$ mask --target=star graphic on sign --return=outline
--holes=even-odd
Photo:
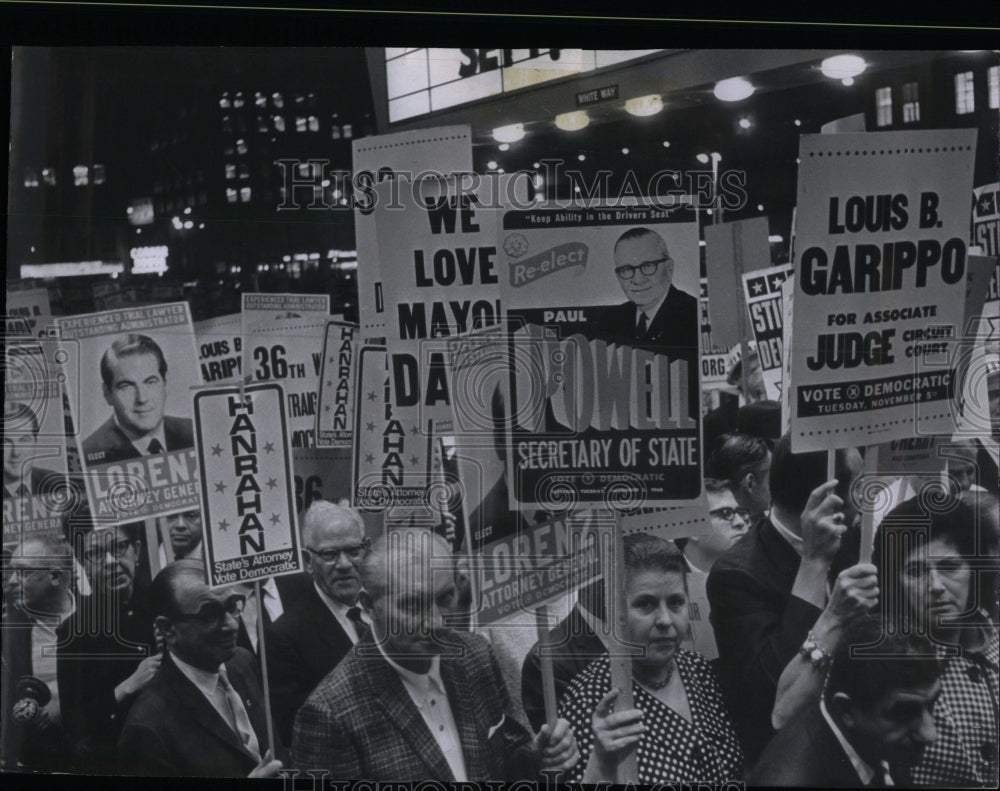
[[[417,456],[412,456],[410,460],[411,464],[411,466],[416,466],[419,464],[420,460]]]
[[[366,429],[370,432],[375,430],[375,423],[373,422],[368,422],[366,425]]]
[[[332,356],[328,358],[328,362],[332,364],[335,362],[335,358],[336,357]]]
[[[751,286],[751,290],[754,295],[758,295],[762,293],[763,289],[763,284],[759,281],[755,281]]]
[[[224,519],[218,523],[219,530],[225,533],[230,523]]]
[[[377,396],[375,391],[370,391],[367,395],[368,400],[372,401],[376,401]]]
[[[281,518],[277,513],[272,513],[271,518],[270,516],[270,521],[272,525],[276,525],[281,522]]]
[[[212,446],[211,450],[213,456],[220,456],[223,450],[222,445],[217,444]]]
[[[981,216],[996,213],[996,208],[993,193],[984,192],[979,198],[977,204],[977,214]]]
[[[264,448],[265,452],[269,454],[274,452],[274,445],[272,442],[269,442],[265,443]]]
[[[224,493],[228,485],[221,481],[214,483],[216,493]]]
[[[365,462],[368,464],[372,464],[374,461],[374,456],[370,453],[365,455]]]
[[[327,403],[324,407],[324,412],[328,412],[327,413],[331,410],[331,406],[328,404]]]
[[[775,274],[770,277],[770,290],[773,292],[779,291],[781,284],[785,279],[784,275]]]
[[[272,477],[267,480],[266,484],[269,489],[275,489],[278,484],[277,479]]]
[[[414,425],[411,429],[411,433],[414,435],[419,435],[420,431],[419,427]]]
[[[331,380],[327,380],[325,384],[326,386],[327,387],[332,387],[332,382]]]

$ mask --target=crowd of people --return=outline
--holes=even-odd
[[[835,478],[827,480],[827,453],[792,453],[790,438],[755,431],[751,420],[716,436],[705,472],[711,531],[674,542],[647,534],[623,537],[625,576],[609,600],[602,580],[585,586],[544,645],[532,646],[515,674],[501,664],[496,646],[469,626],[468,565],[454,556],[449,540],[429,529],[400,525],[371,540],[359,515],[345,503],[313,502],[301,522],[304,572],[260,585],[207,586],[196,513],[166,520],[169,545],[157,574],[151,576],[143,536],[132,524],[97,530],[85,519],[69,520],[65,536],[26,537],[5,560],[3,624],[3,765],[5,770],[158,776],[267,777],[284,770],[325,771],[333,779],[472,781],[539,779],[543,771],[581,782],[613,781],[623,760],[634,756],[639,783],[688,782],[797,786],[991,786],[998,782],[998,506],[995,477],[971,463],[932,498],[917,492],[881,516],[870,563],[863,562],[857,486],[864,459],[854,448],[835,452]],[[710,659],[689,648],[689,578],[707,573],[707,597],[718,656]],[[612,665],[620,646],[610,626],[622,610],[631,661],[630,706],[619,704],[624,690],[612,684]],[[546,707],[543,665],[551,661],[556,707]]]

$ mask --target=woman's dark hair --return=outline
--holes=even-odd
[[[647,571],[657,571],[685,575],[686,567],[682,554],[678,548],[670,542],[658,536],[639,533],[625,536],[624,541],[626,575],[630,576],[636,572]]]
[[[921,495],[898,505],[884,517],[875,536],[872,560],[877,569],[882,601],[888,617],[912,617],[920,614],[907,612],[902,583],[905,563],[913,551],[935,541],[941,541],[954,549],[955,556],[966,559],[990,555],[993,544],[991,531],[982,527],[988,520],[981,517],[978,509],[987,503],[974,497],[958,497],[948,494],[942,499],[932,500]],[[970,597],[976,594],[976,575],[970,577]],[[978,607],[986,602],[976,601],[974,605]]]

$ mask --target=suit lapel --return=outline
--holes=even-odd
[[[488,728],[496,723],[486,723],[477,703],[481,698],[471,686],[464,666],[459,657],[443,656],[441,662],[441,675],[445,686],[460,739],[467,778],[492,777],[489,747],[487,740]]]
[[[230,682],[242,700],[254,731],[257,737],[261,755],[270,747],[267,737],[266,714],[255,698],[251,681],[244,672],[242,668],[235,664],[227,664],[227,670],[229,674]]]
[[[246,750],[238,736],[198,689],[176,667],[168,658],[164,662],[163,667],[168,685],[178,700],[189,712],[192,721],[214,737],[223,742],[249,761],[254,760]],[[240,691],[242,698],[244,692]]]
[[[395,670],[380,655],[372,660],[370,673],[366,680],[371,683],[375,702],[383,711],[388,722],[398,730],[402,737],[411,747],[418,758],[425,764],[429,771],[429,779],[451,782],[455,779],[441,750]]]

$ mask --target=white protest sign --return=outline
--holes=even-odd
[[[511,368],[508,473],[513,508],[613,507],[624,510],[647,506],[669,507],[700,501],[703,510],[701,471],[700,327],[698,301],[698,239],[694,211],[686,206],[635,205],[624,208],[597,206],[514,210],[504,213],[500,265],[502,295],[511,335]]]
[[[186,511],[199,507],[200,490],[191,416],[190,387],[201,383],[193,326],[187,302],[120,309],[92,314],[56,318],[60,342],[68,356],[65,369],[67,387],[78,385],[79,397],[69,397],[74,425],[82,438],[79,443],[89,502],[94,517],[130,521]]]
[[[316,416],[323,343],[328,317],[318,312],[314,314],[303,313],[302,318],[277,319],[255,322],[250,327],[244,326],[244,370],[248,381],[276,381],[281,383],[285,397],[293,447],[316,447]]]
[[[355,201],[355,227],[358,267],[357,271],[361,338],[366,341],[385,338],[385,322],[379,247],[373,214],[376,204],[374,185],[395,179],[397,175],[408,177],[412,181],[419,173],[430,172],[444,174],[472,171],[472,154],[471,131],[469,125],[455,125],[364,138],[352,141],[353,169],[361,193]]]
[[[977,187],[973,191],[972,233],[971,244],[980,246],[982,254],[989,256],[1000,256],[1000,182]]]
[[[231,314],[198,322],[194,325],[202,377],[204,383],[213,383],[240,378],[242,354],[242,314]]]
[[[245,385],[209,386],[195,391],[193,399],[198,462],[206,491],[201,504],[210,583],[213,587],[294,573],[301,571],[289,426],[283,390],[277,382]]]
[[[761,371],[768,399],[778,401],[781,397],[783,358],[782,350],[783,326],[781,284],[794,271],[790,266],[777,266],[743,274],[743,292],[749,312],[750,326],[757,348]]]
[[[323,353],[319,384],[319,397],[316,413],[316,433],[317,445],[321,447],[352,447],[353,417],[357,351],[359,343],[359,325],[333,320],[327,322],[323,345]]]
[[[6,343],[18,338],[39,338],[45,333],[47,325],[51,318],[51,311],[48,290],[44,288],[8,290],[6,294]]]
[[[969,206],[976,137],[975,129],[802,136],[801,142],[797,208],[798,232],[791,376],[794,392],[789,394],[792,419],[792,445],[795,452],[877,443],[913,435],[951,431],[951,401],[956,395],[956,371],[951,352],[963,322]]]

